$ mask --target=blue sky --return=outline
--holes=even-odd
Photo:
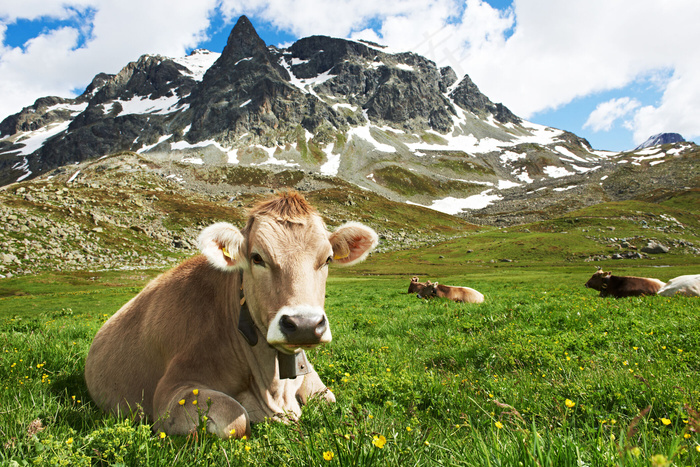
[[[266,44],[287,45],[299,38],[317,34],[376,41],[399,51],[411,50],[432,59],[440,66],[450,65],[460,77],[467,74],[493,102],[502,102],[518,115],[530,121],[567,130],[587,139],[594,148],[617,151],[631,149],[649,136],[661,132],[675,132],[700,143],[700,64],[693,49],[700,41],[696,20],[700,17],[700,1],[678,0],[662,3],[657,0],[486,0],[398,0],[382,3],[371,0],[346,0],[338,3],[319,0],[198,0],[119,0],[27,0],[20,2],[0,1],[0,120],[46,95],[69,97],[79,94],[98,72],[117,73],[122,67],[146,53],[179,57],[198,47],[220,52],[236,19],[242,14],[247,15]]]

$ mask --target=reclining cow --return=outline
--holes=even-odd
[[[468,287],[448,286],[427,281],[425,287],[417,293],[417,297],[422,298],[443,297],[457,302],[474,303],[482,303],[484,300],[484,295],[481,293],[473,289]]]
[[[585,287],[594,289],[600,291],[599,297],[604,297],[611,296],[616,298],[634,296],[654,295],[664,286],[664,282],[654,278],[646,278],[630,276],[615,276],[610,272],[604,272],[601,268],[585,283]]]
[[[409,285],[408,292],[409,294],[418,292],[424,288],[426,286],[427,282],[422,282],[424,283],[419,282],[419,278],[415,276],[411,279],[411,281]]]
[[[671,296],[675,295],[688,296],[694,296],[696,297],[700,296],[700,274],[688,275],[679,276],[668,281],[657,293],[659,296]]]
[[[331,341],[331,333],[324,307],[325,287],[330,261],[349,266],[363,260],[378,242],[374,230],[357,223],[347,223],[331,233],[327,231],[320,216],[300,194],[290,192],[263,202],[253,208],[242,231],[227,223],[217,223],[203,230],[198,239],[201,255],[196,256],[156,278],[106,322],[97,333],[86,360],[85,376],[90,395],[100,408],[114,413],[144,415],[155,423],[154,429],[173,435],[189,433],[196,428],[202,414],[206,415],[206,430],[224,438],[250,436],[250,423],[270,418],[299,417],[303,403],[313,396],[336,400],[306,359],[303,350]]]

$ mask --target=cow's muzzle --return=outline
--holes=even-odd
[[[319,307],[305,306],[298,306],[294,307],[283,307],[268,326],[267,340],[270,345],[292,352],[299,348],[312,348],[320,344],[331,342],[331,333],[327,318],[323,309]]]

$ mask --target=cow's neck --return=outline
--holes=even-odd
[[[291,355],[276,351],[279,371],[279,375],[280,379],[292,379],[310,372],[310,365],[303,350]],[[240,305],[238,329],[241,334],[249,346],[253,347],[257,345],[258,341],[258,331],[251,314],[243,291],[243,275],[241,271],[240,290]]]

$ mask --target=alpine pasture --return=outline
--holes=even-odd
[[[203,432],[207,408],[201,407],[200,428],[188,436],[171,437],[151,430],[151,424],[116,419],[99,411],[88,397],[83,376],[85,356],[93,337],[104,321],[161,271],[84,271],[18,276],[0,281],[0,465],[277,465],[294,466],[357,465],[508,465],[556,466],[577,465],[700,465],[700,298],[659,296],[604,299],[583,285],[599,264],[615,273],[667,279],[699,271],[697,255],[673,254],[656,259],[583,262],[583,257],[598,248],[584,234],[595,226],[573,218],[525,228],[491,229],[427,248],[376,254],[354,269],[332,268],[327,288],[326,309],[333,327],[333,342],[307,353],[310,361],[339,400],[334,405],[312,400],[297,423],[256,423],[248,440],[223,440]],[[462,304],[443,299],[422,300],[406,291],[413,275],[446,284],[472,287],[487,297],[483,304]]]

